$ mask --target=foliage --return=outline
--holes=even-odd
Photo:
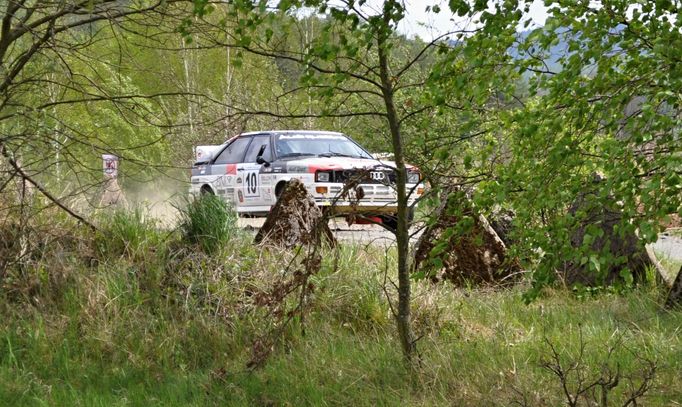
[[[679,135],[680,119],[678,97],[679,81],[671,70],[673,57],[665,50],[669,44],[679,42],[680,32],[668,18],[673,12],[665,4],[634,6],[626,2],[608,2],[602,5],[549,3],[550,15],[545,27],[536,29],[524,39],[519,40],[521,52],[516,64],[520,72],[528,72],[529,98],[521,105],[499,115],[500,126],[507,129],[506,146],[508,153],[494,171],[495,176],[481,183],[477,200],[482,207],[512,206],[516,212],[518,251],[529,267],[538,266],[530,298],[537,294],[539,287],[553,280],[554,272],[565,261],[587,264],[597,274],[607,266],[623,262],[607,250],[595,250],[591,244],[600,231],[598,225],[589,225],[582,245],[571,245],[572,230],[590,220],[591,212],[583,209],[572,213],[568,210],[582,195],[589,194],[591,208],[605,208],[622,214],[622,220],[615,230],[622,235],[636,233],[644,244],[655,240],[667,216],[682,212],[682,159]],[[544,62],[559,41],[566,43],[565,52],[556,56],[560,71],[550,71]]]
[[[85,192],[101,179],[101,153],[115,153],[128,160],[131,175],[139,175],[142,161],[148,160],[148,164],[158,164],[166,146],[158,142],[162,137],[156,106],[149,97],[140,94],[139,88],[112,65],[113,56],[104,52],[116,43],[116,37],[108,22],[113,21],[123,22],[143,13],[143,9],[133,4],[115,4],[100,1],[90,9],[85,3],[75,4],[48,2],[38,7],[25,2],[3,2],[1,6],[6,16],[0,43],[0,64],[4,66],[0,84],[2,99],[0,114],[0,144],[5,155],[18,160],[30,176],[42,183],[57,197]],[[150,4],[146,11],[154,10],[159,4]]]
[[[184,207],[178,209],[180,213],[178,228],[185,241],[198,247],[208,254],[215,253],[233,237],[237,232],[236,224],[237,220],[237,214],[226,201],[216,195],[206,194],[188,202]]]
[[[658,294],[644,287],[618,292],[599,290],[576,296],[545,289],[564,260],[583,262],[596,273],[623,260],[591,246],[601,229],[590,226],[582,245],[570,245],[571,230],[589,218],[588,211],[569,212],[570,205],[590,186],[595,206],[622,211],[621,233],[637,232],[643,243],[655,240],[662,218],[682,211],[679,48],[681,18],[671,2],[547,2],[551,11],[547,26],[522,37],[517,32],[529,2],[449,1],[451,11],[473,23],[431,42],[406,38],[396,31],[408,12],[403,1],[388,0],[372,11],[365,2],[281,1],[274,10],[266,1],[195,2],[47,2],[39,9],[30,2],[0,2],[6,17],[0,37],[0,148],[61,197],[88,190],[100,178],[99,154],[110,151],[124,157],[123,183],[126,187],[190,162],[192,144],[221,142],[244,129],[305,127],[346,131],[374,149],[385,150],[390,141],[402,170],[402,158],[419,165],[434,189],[431,206],[436,206],[441,185],[469,185],[475,204],[484,212],[502,207],[516,211],[515,252],[533,271],[533,286],[504,291],[455,290],[410,282],[406,229],[399,253],[347,246],[323,256],[320,272],[310,277],[316,288],[306,317],[308,341],[300,341],[293,326],[281,334],[288,351],[278,352],[258,373],[241,373],[254,339],[272,328],[255,300],[287,271],[291,254],[257,250],[236,231],[236,215],[217,197],[204,197],[183,207],[178,231],[161,231],[141,212],[115,213],[102,222],[94,254],[80,237],[50,236],[43,230],[31,231],[28,251],[16,246],[0,287],[0,404],[116,404],[288,404],[512,404],[521,396],[528,405],[554,405],[565,402],[560,382],[539,365],[549,356],[543,337],[571,355],[582,333],[590,349],[579,362],[591,374],[603,367],[604,345],[618,332],[638,349],[615,354],[613,362],[629,373],[640,371],[642,358],[661,361],[647,403],[665,405],[680,398],[679,313],[660,313]],[[421,337],[421,363],[407,374],[394,347],[392,298],[401,300],[401,341],[408,354]],[[551,67],[545,62],[560,41],[567,50]],[[391,270],[399,269],[401,293],[393,291]],[[3,193],[12,172],[0,162]],[[520,312],[522,294],[537,301]],[[553,366],[565,366],[560,354]],[[591,183],[597,173],[606,181]]]
[[[68,275],[58,290],[40,290],[18,302],[6,302],[6,287],[0,288],[0,378],[0,404],[15,405],[52,404],[141,404],[186,405],[321,404],[508,405],[525,401],[527,406],[565,404],[560,381],[542,365],[553,356],[545,339],[560,351],[561,363],[570,362],[584,344],[580,369],[598,376],[608,355],[610,366],[619,366],[624,381],[609,395],[611,402],[623,404],[629,379],[647,372],[643,359],[658,361],[651,389],[641,401],[647,405],[667,405],[680,398],[679,376],[682,347],[677,329],[681,322],[679,313],[661,313],[656,290],[638,289],[622,295],[605,294],[579,299],[561,291],[546,291],[544,297],[528,307],[521,300],[522,287],[510,290],[457,290],[424,282],[416,283],[413,307],[416,331],[423,343],[421,363],[408,372],[401,364],[402,354],[394,345],[394,330],[385,290],[394,290],[384,276],[397,264],[396,252],[379,247],[341,245],[337,258],[326,252],[314,283],[318,286],[307,319],[306,340],[302,340],[295,325],[283,333],[284,346],[258,371],[244,371],[253,338],[272,328],[262,309],[254,304],[254,294],[267,290],[293,257],[293,253],[255,250],[248,239],[237,238],[209,257],[180,242],[181,235],[171,234],[168,243],[178,249],[171,257],[148,247],[147,254],[136,258],[114,257],[98,264],[80,256],[79,247],[48,246],[43,259],[36,257],[28,272],[47,270]],[[163,276],[152,286],[147,280],[151,265],[156,265]],[[621,341],[628,347],[608,354],[608,347]],[[154,241],[154,233],[148,230],[141,241]]]
[[[111,213],[101,213],[99,217],[103,220],[99,224],[99,229],[96,233],[95,241],[102,258],[107,259],[119,257],[125,257],[131,259],[139,259],[149,253],[161,249],[164,238],[163,232],[158,229],[158,221],[148,215],[142,207],[136,207],[132,211],[120,209],[115,210]]]

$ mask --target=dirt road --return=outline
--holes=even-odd
[[[330,228],[339,240],[350,243],[367,244],[371,244],[383,246],[390,246],[395,242],[395,238],[393,234],[382,227],[378,225],[354,225],[350,226],[341,218],[331,220],[329,224]],[[239,225],[246,229],[256,230],[262,226],[265,218],[239,218]],[[417,238],[419,234],[419,230],[415,229],[411,231],[414,233],[413,239]]]
[[[682,262],[682,238],[670,231],[659,234],[659,240],[652,244],[653,249],[659,254],[673,261]]]
[[[391,246],[395,241],[394,235],[379,225],[354,225],[350,226],[341,218],[337,218],[330,221],[330,227],[338,239],[345,242],[363,244],[372,244],[384,246]],[[682,238],[671,232],[660,234],[659,240],[651,245],[657,254],[675,262],[682,262]],[[265,218],[239,218],[239,226],[247,229],[256,230],[262,226]],[[415,235],[411,238],[416,241],[421,231],[416,228],[411,231]]]

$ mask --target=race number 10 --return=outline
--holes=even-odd
[[[258,189],[258,171],[247,171],[244,175],[244,193],[245,197],[252,197],[259,196]]]

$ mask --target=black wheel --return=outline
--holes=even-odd
[[[394,231],[397,230],[398,221],[397,214],[391,214],[389,215],[381,215],[380,218],[383,224],[390,229]],[[407,219],[408,225],[408,229],[414,220],[414,215],[415,213],[414,208],[408,208]]]
[[[215,195],[215,194],[211,188],[207,185],[203,185],[200,191],[200,195],[202,196],[211,195]]]
[[[397,230],[398,221],[396,215],[381,215],[380,218],[382,222],[382,224],[388,228],[393,231]]]
[[[277,184],[275,188],[275,195],[276,199],[279,199],[280,196],[286,186],[286,183],[288,182],[282,181]]]

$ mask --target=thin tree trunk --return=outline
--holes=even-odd
[[[185,91],[189,93],[194,92],[192,73],[190,70],[190,64],[194,61],[191,61],[193,56],[191,50],[186,49],[186,43],[184,38],[182,38],[181,41],[183,51],[182,54],[183,65],[185,77]],[[191,137],[194,135],[194,122],[193,101],[194,99],[191,95],[188,99],[188,119],[190,130]]]
[[[389,72],[386,42],[388,34],[381,30],[378,34],[378,52],[382,90],[393,146],[397,176],[397,196],[398,206],[396,236],[398,255],[398,303],[396,320],[403,353],[407,361],[411,361],[416,347],[411,325],[410,305],[411,301],[411,287],[409,257],[409,235],[407,217],[407,196],[406,191],[407,171],[405,165],[400,125],[394,102],[394,91]],[[385,21],[387,27],[389,21]],[[389,18],[386,14],[385,20]]]
[[[228,140],[230,138],[232,130],[232,125],[230,117],[231,113],[232,97],[231,98],[232,86],[232,80],[233,76],[231,62],[231,47],[226,47],[226,74],[225,81],[226,79],[225,99],[226,103],[225,112],[225,140]]]
[[[304,38],[305,44],[305,51],[307,54],[310,50],[310,42],[314,34],[314,18],[309,18],[305,20]],[[312,116],[313,112],[313,101],[310,87],[308,87],[306,91],[308,100],[308,107],[307,105],[308,114]],[[313,129],[314,125],[313,117],[308,117],[305,121],[306,129]]]

